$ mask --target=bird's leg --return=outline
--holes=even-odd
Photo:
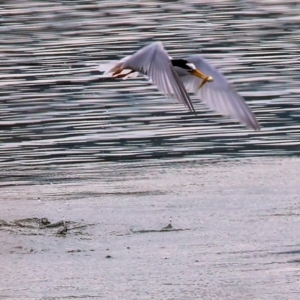
[[[202,86],[203,88],[204,84],[206,84],[208,82],[212,82],[213,81],[213,77],[209,76],[206,76],[203,80],[201,84],[198,88],[198,91]]]
[[[121,68],[116,68],[111,71],[115,71],[112,73],[112,76],[117,76],[121,73],[123,69]]]
[[[125,74],[119,74],[124,70],[120,69],[119,69],[113,73],[114,78],[122,78],[129,75],[130,74],[136,72],[133,70],[129,70],[131,71]],[[122,71],[119,71],[120,70]]]
[[[129,70],[129,72],[124,74],[121,74],[121,72],[125,69],[120,68],[116,68],[113,73],[112,76],[115,78],[122,78],[130,74],[136,72],[133,70]]]

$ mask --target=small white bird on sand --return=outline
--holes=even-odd
[[[169,98],[174,98],[178,101],[186,106],[192,112],[196,112],[188,94],[189,93],[194,93],[211,109],[225,116],[229,116],[244,125],[258,131],[260,127],[254,115],[244,100],[235,90],[221,73],[203,58],[199,55],[195,55],[189,56],[183,59],[172,59],[165,50],[161,42],[155,42],[145,47],[144,47],[132,55],[124,58],[118,62],[109,63],[100,65],[99,70],[108,76],[125,79],[135,77],[140,73],[149,77],[154,85]]]

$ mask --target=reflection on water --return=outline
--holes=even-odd
[[[300,116],[298,112],[299,68],[298,52],[300,27],[299,15],[300,9],[297,2],[286,2],[286,4],[226,1],[213,3],[193,1],[151,2],[121,6],[112,1],[78,1],[77,6],[67,2],[46,2],[36,6],[34,1],[23,1],[21,5],[7,2],[2,12],[0,71],[1,81],[1,141],[0,150],[2,167],[13,168],[21,164],[40,166],[89,161],[130,159],[134,158],[173,157],[212,158],[222,156],[289,155],[299,154],[299,124]],[[197,117],[187,112],[185,108],[176,103],[170,103],[154,88],[141,78],[131,81],[91,80],[97,78],[97,65],[102,61],[116,59],[129,54],[154,40],[162,40],[172,57],[201,52],[222,70],[245,98],[255,113],[262,126],[262,131],[257,133],[248,130],[230,120],[214,115],[199,103],[195,104],[199,113]]]

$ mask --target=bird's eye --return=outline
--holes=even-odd
[[[192,70],[196,69],[195,65],[192,63],[187,63],[186,65],[192,69],[194,69]]]

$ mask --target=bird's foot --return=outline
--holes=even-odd
[[[124,74],[120,74],[113,77],[115,78],[119,78],[117,79],[123,78],[129,75],[130,74],[134,73],[135,71],[134,72],[133,70],[129,72]]]
[[[127,73],[122,73],[123,71],[123,69],[120,69],[120,68],[116,70],[112,75],[113,77],[118,79],[123,78],[129,75],[130,74],[136,72],[133,70],[129,70],[129,72]]]

